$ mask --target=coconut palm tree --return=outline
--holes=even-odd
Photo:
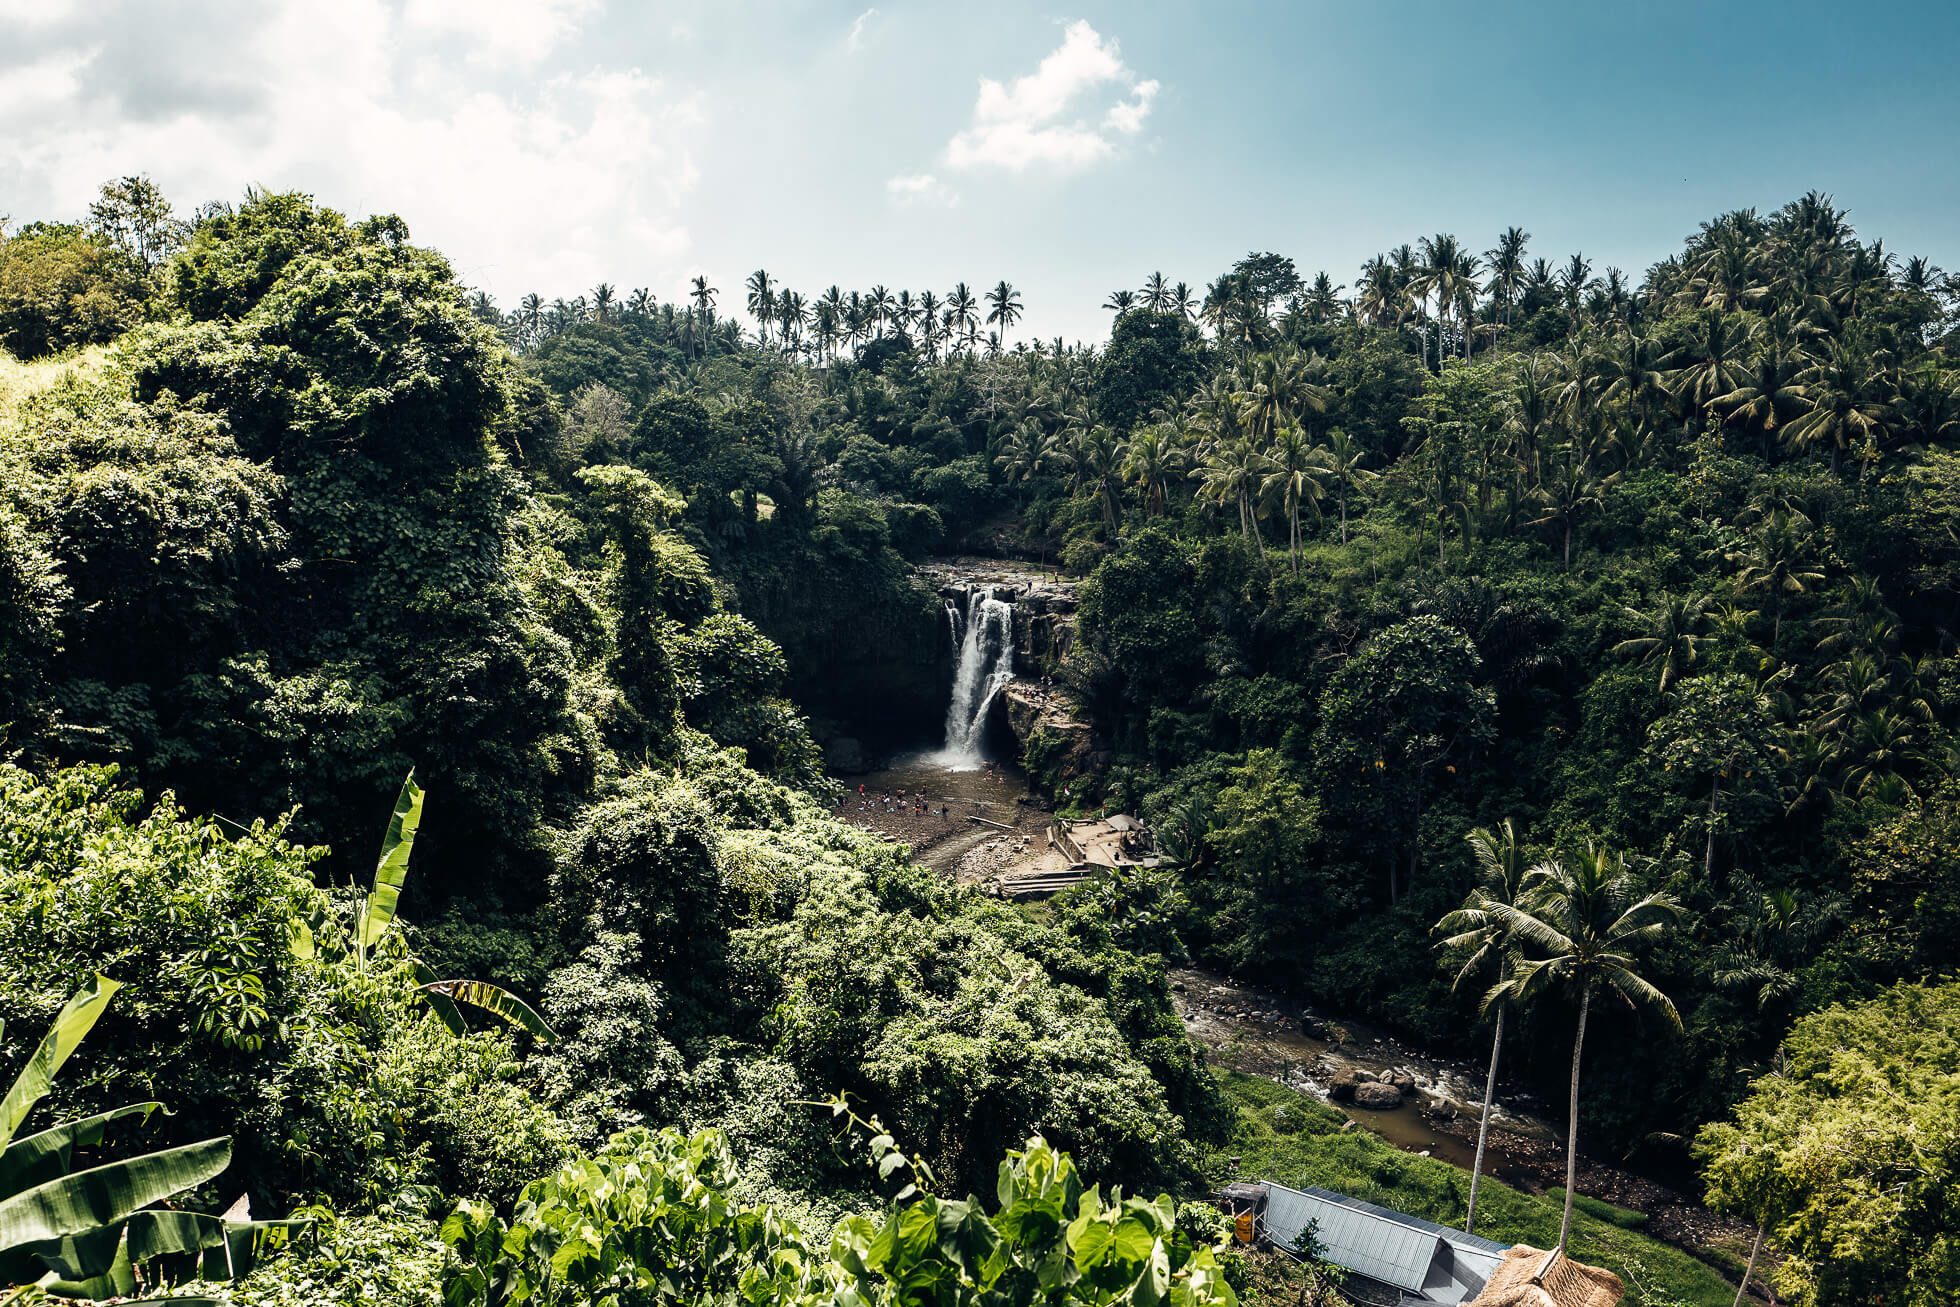
[[[864,317],[867,331],[882,339],[886,327],[892,319],[894,303],[890,292],[883,285],[875,285],[866,293],[863,303]]]
[[[1289,555],[1293,574],[1298,575],[1301,505],[1307,503],[1318,504],[1324,493],[1319,477],[1324,471],[1307,436],[1299,427],[1288,425],[1280,429],[1265,454],[1266,473],[1260,484],[1261,495],[1280,501],[1289,523]]]
[[[1103,309],[1116,313],[1119,317],[1136,308],[1137,294],[1129,289],[1119,289],[1112,292],[1102,306]]]
[[[1600,504],[1605,490],[1620,479],[1620,473],[1601,476],[1591,456],[1579,447],[1577,441],[1571,441],[1551,473],[1544,476],[1532,495],[1540,507],[1540,515],[1531,521],[1530,525],[1557,525],[1562,528],[1564,566],[1569,572],[1574,528],[1578,514],[1585,508]]]
[[[1770,595],[1774,622],[1771,646],[1772,650],[1779,639],[1785,596],[1806,594],[1809,587],[1824,580],[1824,575],[1810,560],[1810,523],[1803,515],[1778,510],[1753,530],[1748,545],[1726,555],[1728,561],[1739,566],[1735,583],[1741,592],[1762,589]]]
[[[1832,341],[1825,355],[1802,375],[1810,410],[1785,426],[1785,441],[1802,450],[1829,444],[1833,473],[1839,470],[1841,456],[1855,446],[1876,446],[1893,416],[1883,394],[1883,377],[1876,361],[1859,341],[1842,339]]]
[[[1317,452],[1321,464],[1333,479],[1340,523],[1340,537],[1343,545],[1348,544],[1348,506],[1351,488],[1376,479],[1380,474],[1360,466],[1367,453],[1342,428],[1335,428],[1329,432],[1326,441]]]
[[[1582,254],[1576,253],[1570,256],[1566,264],[1557,275],[1558,294],[1568,313],[1569,333],[1577,334],[1580,324],[1580,308],[1586,291],[1591,284],[1591,263]]]
[[[1003,279],[985,296],[989,309],[985,321],[990,326],[998,326],[1000,342],[1004,343],[1014,324],[1025,312],[1019,292]]]
[[[716,297],[719,293],[718,289],[708,286],[706,275],[698,275],[692,279],[691,298],[697,311],[708,324],[712,325]]]
[[[1658,665],[1660,670],[1658,689],[1664,697],[1671,684],[1697,660],[1702,645],[1708,642],[1707,617],[1711,596],[1677,596],[1663,593],[1652,612],[1645,613],[1629,606],[1622,607],[1623,614],[1638,624],[1641,634],[1615,644],[1609,652],[1614,655],[1634,658],[1644,665]]]
[[[1172,289],[1168,303],[1168,310],[1175,313],[1186,321],[1195,320],[1198,308],[1195,290],[1185,282],[1179,280]]]
[[[776,286],[765,270],[759,269],[750,275],[746,282],[748,311],[758,322],[762,341],[766,345],[771,323],[776,315]]]
[[[1506,817],[1495,832],[1479,826],[1466,837],[1478,865],[1478,880],[1461,907],[1443,916],[1435,930],[1454,932],[1442,941],[1442,948],[1468,952],[1453,984],[1453,991],[1494,962],[1502,977],[1514,971],[1517,960],[1512,925],[1493,910],[1498,904],[1515,909],[1520,905],[1529,852],[1518,838],[1512,820]],[[1501,983],[1486,997],[1485,1012],[1495,1011],[1491,1056],[1477,1139],[1465,1225],[1466,1233],[1473,1234],[1481,1172],[1494,1102],[1505,1019],[1510,1002],[1509,990]]]
[[[1172,478],[1179,474],[1185,461],[1184,453],[1168,424],[1155,424],[1138,429],[1122,446],[1122,474],[1127,481],[1137,485],[1143,494],[1146,511],[1153,516],[1163,516],[1167,509],[1168,488]]]
[[[977,333],[980,321],[978,302],[965,282],[961,280],[948,294],[946,302],[955,334],[961,338],[969,348]]]
[[[1500,236],[1497,246],[1484,254],[1485,265],[1491,274],[1487,288],[1498,305],[1503,308],[1505,325],[1511,325],[1513,309],[1523,291],[1525,275],[1524,251],[1531,236],[1520,228],[1512,226]]]
[[[1692,322],[1689,339],[1671,360],[1677,365],[1670,376],[1676,398],[1685,408],[1690,419],[1698,425],[1719,397],[1732,393],[1749,379],[1753,327],[1746,325],[1741,318],[1706,309]]]
[[[1732,391],[1712,398],[1710,406],[1726,412],[1725,422],[1759,434],[1765,458],[1787,425],[1808,410],[1808,392],[1799,379],[1809,365],[1806,356],[1788,351],[1778,343],[1764,339],[1744,380]]]
[[[1464,283],[1466,268],[1474,275],[1474,258],[1466,265],[1467,256],[1454,236],[1446,233],[1420,240],[1422,262],[1410,288],[1418,298],[1433,297],[1436,303],[1437,370],[1441,370],[1443,355],[1443,332],[1459,296],[1459,292]]]
[[[1201,481],[1200,496],[1221,506],[1229,501],[1236,506],[1242,533],[1247,542],[1263,551],[1263,542],[1257,526],[1255,500],[1265,467],[1265,459],[1250,442],[1242,439],[1227,439],[1212,442],[1201,465],[1193,469],[1190,475]]]
[[[1147,279],[1141,293],[1142,306],[1153,312],[1163,312],[1171,308],[1172,292],[1161,271],[1153,271]]]
[[[1522,954],[1508,977],[1494,986],[1486,1001],[1525,1000],[1555,986],[1576,992],[1579,1004],[1571,1064],[1564,1208],[1557,1251],[1567,1249],[1575,1195],[1579,1101],[1584,1040],[1593,993],[1604,990],[1617,995],[1635,1010],[1658,1009],[1676,1029],[1682,1024],[1673,1003],[1640,973],[1637,952],[1661,939],[1681,915],[1681,907],[1666,892],[1641,893],[1640,879],[1621,854],[1590,842],[1574,857],[1542,860],[1526,873],[1518,905],[1489,902],[1486,909],[1508,927]]]

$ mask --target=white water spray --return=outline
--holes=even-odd
[[[958,649],[954,679],[946,716],[945,745],[938,758],[943,765],[956,769],[977,767],[982,761],[980,747],[984,738],[986,722],[993,700],[1013,675],[1012,605],[995,598],[985,589],[970,592],[964,615],[948,600],[949,625]]]

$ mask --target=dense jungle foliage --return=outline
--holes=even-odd
[[[1015,1275],[1051,1274],[1057,1220],[1082,1275],[1043,1292],[1214,1301],[1211,1238],[1164,1207],[1084,1200],[1053,1146],[1101,1185],[1189,1194],[1243,1122],[1172,1012],[1166,965],[1195,957],[1447,1051],[1479,1052],[1486,985],[1512,1021],[1506,1074],[1563,1097],[1576,1007],[1557,986],[1439,963],[1435,925],[1506,864],[1601,910],[1664,906],[1621,990],[1656,1003],[1594,1003],[1580,1124],[1591,1149],[1663,1169],[1708,1165],[1714,1199],[1772,1227],[1790,1293],[1848,1303],[1826,1199],[1720,1171],[1732,1134],[1800,1120],[1824,1073],[1768,1097],[1759,1079],[1786,1037],[1814,1051],[1822,1012],[1871,1045],[1878,1011],[1954,969],[1960,372],[1954,281],[1859,238],[1825,196],[1714,219],[1641,279],[1533,258],[1516,228],[1480,259],[1444,235],[1371,259],[1351,289],[1255,253],[1209,283],[1116,291],[1106,345],[1015,342],[1019,291],[793,293],[759,271],[746,284],[747,329],[703,277],[680,305],[612,288],[501,312],[391,216],[352,221],[302,195],[256,193],[183,219],[141,178],[111,184],[86,220],[0,234],[0,724],[0,1060],[15,1067],[90,974],[126,984],[47,1101],[68,1116],[158,1100],[153,1142],[231,1138],[228,1168],[186,1201],[316,1217],[305,1246],[240,1282],[249,1302],[352,1300],[378,1277],[398,1301],[640,1301],[635,1272],[694,1239],[716,1270],[658,1292],[689,1301],[801,1261],[771,1293],[901,1298],[935,1276],[1023,1302]],[[1052,796],[1141,812],[1168,862],[1029,913],[959,890],[831,814],[821,741],[930,721],[943,705],[943,618],[911,565],[960,549],[1048,560],[1083,578],[1073,653],[1057,670],[1110,764],[1082,775],[1037,733],[1027,762]],[[294,924],[351,912],[391,798],[412,768],[430,795],[401,912],[380,961],[294,946]],[[1858,1247],[1859,1270],[1929,1303],[1955,1257],[1938,1212],[1958,1183],[1933,1118],[1898,1146],[1939,1157],[1911,1242]],[[555,1037],[489,1023],[458,1039],[418,1003],[415,961],[528,998]],[[621,1167],[698,1225],[613,1228],[584,1253],[558,1242]],[[905,1242],[1004,1168],[999,1204],[936,1254]],[[878,1115],[876,1176],[822,1102]],[[1560,937],[1587,977],[1584,921]],[[1509,819],[1507,853],[1468,843]]]

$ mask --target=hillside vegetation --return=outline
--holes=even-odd
[[[182,222],[145,180],[125,179],[81,223],[31,225],[0,238],[0,1062],[21,1066],[69,997],[99,972],[125,983],[43,1109],[69,1118],[160,1100],[159,1146],[228,1136],[227,1169],[175,1201],[215,1214],[246,1193],[259,1214],[311,1213],[316,1234],[233,1289],[244,1301],[633,1301],[662,1259],[705,1258],[702,1278],[661,1292],[696,1302],[745,1276],[769,1295],[921,1301],[919,1284],[1011,1297],[1067,1264],[1066,1297],[1227,1300],[1244,1280],[1206,1221],[1162,1205],[1105,1202],[1112,1187],[1190,1197],[1242,1123],[1170,1003],[1166,963],[1250,969],[1311,1002],[1451,1053],[1488,1050],[1488,1012],[1504,1011],[1506,1076],[1566,1102],[1586,1148],[1704,1173],[1716,1200],[1766,1227],[1787,1289],[1808,1303],[1940,1301],[1955,1272],[1951,1117],[1916,1114],[1882,1154],[1763,1159],[1886,1093],[1954,1093],[1951,1071],[1884,1042],[1876,1011],[1944,1031],[1959,901],[1960,343],[1954,282],[1865,240],[1825,196],[1715,218],[1641,277],[1531,255],[1514,228],[1481,258],[1442,234],[1369,260],[1351,287],[1259,253],[1200,290],[1156,275],[1111,297],[1110,338],[1096,347],[1015,339],[1023,294],[834,289],[804,296],[761,272],[726,297],[703,277],[680,304],[611,286],[501,311],[391,215],[354,220],[299,194],[255,194]],[[1061,670],[1114,763],[1066,775],[1037,738],[1035,783],[1141,813],[1167,855],[1155,869],[1025,912],[961,891],[833,817],[821,743],[879,715],[933,720],[943,639],[938,601],[911,576],[926,555],[963,548],[1055,559],[1082,578],[1074,653]],[[412,770],[428,800],[386,946],[325,947],[364,901],[377,837]],[[1715,1300],[1707,1273],[1682,1255],[1575,1217],[1575,1249],[1655,1277],[1639,1300]],[[1290,1176],[1347,1182],[1394,1161],[1383,1200],[1435,1211],[1446,1175],[1406,1160],[1287,1154]],[[512,1026],[478,1011],[457,1035],[438,1000],[467,977],[537,1014]],[[1828,1027],[1845,1041],[1842,1078],[1812,1066],[1786,1093],[1766,1071]],[[1491,1187],[1489,1230],[1556,1241],[1545,1204]],[[609,1175],[653,1186],[634,1216],[607,1208]]]

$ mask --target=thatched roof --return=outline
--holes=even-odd
[[[1615,1307],[1624,1295],[1621,1279],[1607,1270],[1582,1264],[1560,1255],[1520,1244],[1511,1248],[1469,1307]]]

